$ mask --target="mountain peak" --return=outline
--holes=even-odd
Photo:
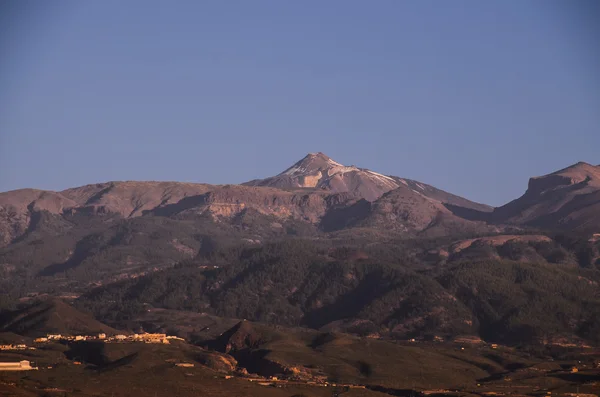
[[[545,175],[530,178],[528,188],[523,196],[494,210],[494,217],[498,222],[534,225],[538,227],[558,227],[562,229],[572,229],[597,228],[598,222],[598,208],[600,208],[600,167],[581,161],[567,167]]]
[[[288,190],[289,189],[306,188],[335,193],[349,193],[353,198],[362,199],[373,202],[389,191],[400,188],[413,190],[417,194],[425,196],[431,200],[486,212],[491,210],[491,207],[466,200],[417,181],[381,174],[364,168],[360,168],[353,165],[347,166],[332,159],[322,152],[312,152],[279,174],[263,179],[253,180],[242,184],[248,186],[265,186]]]
[[[567,185],[576,184],[585,181],[590,181],[596,185],[600,184],[600,168],[586,162],[580,161],[570,166],[546,175],[532,178],[530,180],[537,184],[541,181],[546,181],[551,184],[562,185]]]
[[[278,175],[310,175],[329,170],[336,167],[344,167],[344,165],[333,160],[322,152],[315,153],[310,153],[290,167]]]
[[[311,152],[306,155],[305,158],[316,157],[322,158],[325,159],[329,159],[331,158],[324,153],[322,152]]]
[[[308,154],[290,167],[275,176],[264,179],[247,182],[246,185],[255,186],[267,186],[286,189],[307,188],[329,191],[333,193],[351,193],[356,197],[372,201],[378,198],[383,194],[391,190],[399,187],[400,183],[395,178],[353,166],[346,166],[332,159],[322,152],[313,152]]]
[[[343,165],[335,161],[330,157],[324,153],[322,152],[311,152],[313,153],[309,153],[300,161],[308,160],[312,160],[316,159],[324,161],[329,163],[340,166]]]
[[[555,172],[554,171],[555,174],[560,173],[567,170],[573,170],[577,169],[582,170],[593,168],[595,168],[595,166],[589,163],[582,161],[578,162]]]

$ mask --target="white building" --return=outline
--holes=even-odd
[[[37,369],[38,368],[31,367],[30,362],[31,361],[24,360],[23,361],[17,362],[0,362],[0,371],[21,371]]]

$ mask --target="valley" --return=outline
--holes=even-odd
[[[15,340],[35,348],[24,350],[0,350],[0,362],[28,361],[34,369],[26,371],[0,371],[0,392],[8,396],[67,395],[71,396],[132,395],[226,396],[235,393],[248,396],[333,396],[421,396],[558,395],[595,394],[600,380],[600,350],[591,347],[557,346],[550,349],[536,351],[513,348],[472,339],[449,341],[391,341],[353,336],[341,333],[312,331],[307,329],[275,327],[252,322],[236,320],[236,325],[194,343],[167,335],[169,342],[152,343],[153,338],[163,338],[154,334],[138,334],[120,338],[119,334],[77,335],[67,331],[60,337],[46,334],[44,341],[35,340],[12,333],[0,333],[0,340]],[[42,321],[36,331],[41,335],[48,326]],[[64,303],[54,301],[57,310],[67,310]],[[138,343],[145,338],[150,342]]]

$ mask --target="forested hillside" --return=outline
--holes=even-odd
[[[149,306],[211,313],[219,316],[250,319],[268,323],[303,326],[400,339],[439,336],[450,337],[463,334],[473,334],[487,340],[512,344],[531,343],[565,339],[575,341],[580,338],[597,344],[600,327],[600,270],[595,266],[580,266],[577,261],[579,253],[552,240],[543,243],[510,241],[500,246],[475,244],[440,263],[427,264],[416,251],[397,245],[333,246],[329,243],[316,244],[309,240],[289,240],[257,247],[217,250],[201,258],[180,263],[175,268],[99,288],[81,297],[76,304],[92,311],[102,320],[115,324],[126,321]],[[422,254],[431,252],[423,241]],[[531,258],[536,258],[529,262],[518,261],[524,257]],[[590,243],[589,248],[596,253],[597,247]],[[440,244],[436,239],[429,244]]]
[[[525,196],[495,210],[414,180],[380,174],[367,169],[342,165],[321,153],[311,154],[277,176],[240,185],[215,185],[169,182],[112,182],[88,185],[57,192],[26,189],[0,194],[0,308],[12,308],[35,297],[49,295],[67,298],[119,329],[152,307],[203,313],[223,317],[397,339],[475,335],[490,341],[517,344],[562,340],[596,343],[599,328],[600,237],[597,226],[598,167],[583,163],[531,180]]]

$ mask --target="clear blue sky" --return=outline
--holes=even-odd
[[[29,187],[55,190],[108,180],[173,180],[215,183],[237,183],[278,173],[309,152],[322,151],[338,161],[425,182],[476,201],[499,205],[521,195],[530,176],[547,173],[581,160],[600,165],[600,29],[595,25],[600,15],[600,2],[592,0],[429,1],[425,0],[187,1],[70,1],[11,1],[0,2],[0,191]]]

